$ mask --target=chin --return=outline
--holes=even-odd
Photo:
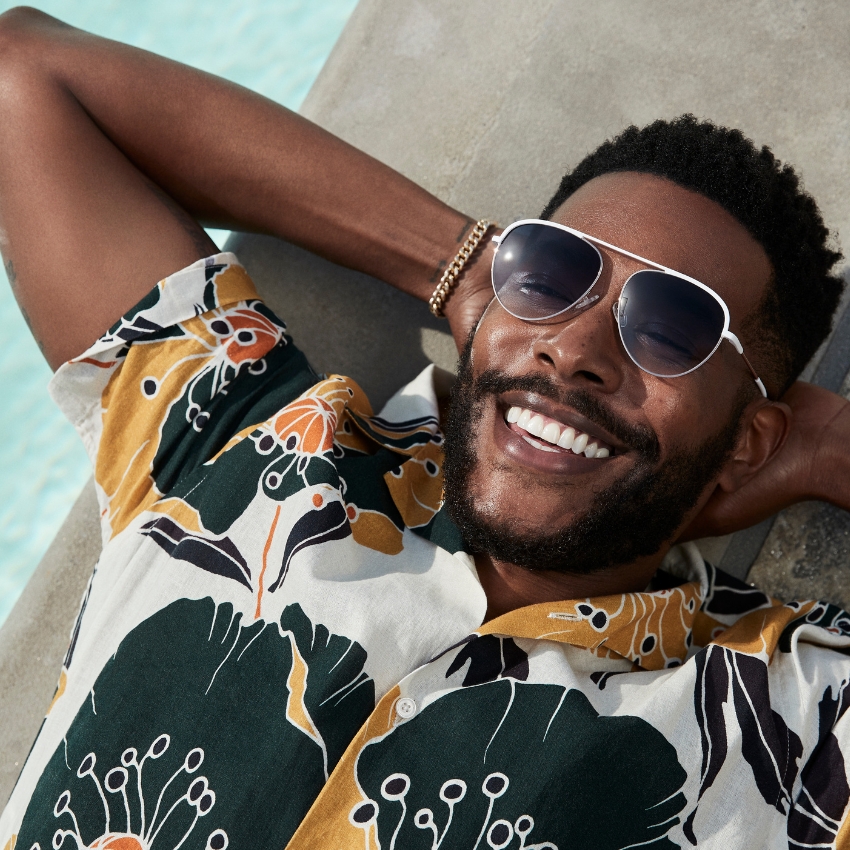
[[[560,483],[555,486],[550,482],[542,482],[534,475],[525,470],[517,470],[504,466],[487,467],[483,464],[478,464],[469,479],[464,498],[473,508],[480,521],[517,535],[541,537],[571,527],[586,511],[596,495],[585,487]]]

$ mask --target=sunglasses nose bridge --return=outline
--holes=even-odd
[[[625,309],[620,309],[620,299],[618,298],[611,306],[611,311],[614,315],[614,320],[617,324],[617,327],[622,328],[626,326],[626,316]],[[625,304],[622,306],[625,308]]]
[[[626,310],[628,298],[620,297],[612,303],[612,312],[616,323],[619,328],[625,328],[628,320]]]

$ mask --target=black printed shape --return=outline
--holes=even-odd
[[[741,587],[715,587],[714,592],[704,608],[708,613],[728,615],[735,614],[743,614],[763,607],[769,604],[770,599],[762,592],[745,584]]]
[[[299,552],[306,548],[333,540],[343,539],[351,534],[350,524],[344,507],[339,501],[331,501],[318,510],[308,512],[297,521],[290,532],[284,552],[280,571],[276,579],[269,587],[269,592],[275,592],[284,581],[293,557]]]
[[[246,561],[230,538],[210,539],[199,536],[186,531],[166,516],[143,525],[141,533],[148,536],[174,559],[186,561],[202,569],[234,580],[250,589],[251,572]]]
[[[527,680],[529,674],[528,655],[510,638],[501,638],[494,635],[483,635],[468,641],[455,657],[446,673],[447,678],[459,670],[469,661],[470,665],[466,672],[462,685],[466,687],[494,681],[501,678],[511,678],[523,681]]]
[[[375,816],[377,812],[377,808],[375,804],[370,801],[361,804],[352,812],[352,819],[355,823],[362,824],[370,822]]]
[[[696,677],[694,692],[694,703],[695,713],[700,732],[702,759],[700,775],[700,789],[696,801],[701,799],[706,790],[712,786],[725,761],[728,749],[727,733],[723,707],[727,700],[729,689],[729,679],[724,648],[710,646],[695,657]],[[694,821],[698,808],[694,808],[683,824],[683,832],[691,844],[696,846],[698,842],[693,829]]]
[[[756,784],[765,801],[784,815],[791,800],[791,791],[798,773],[798,761],[803,753],[802,742],[798,735],[787,726],[783,718],[770,707],[767,665],[760,659],[727,650],[733,667],[733,701],[741,732],[742,754],[752,769]]]
[[[819,716],[819,740],[801,773],[801,790],[788,819],[788,832],[789,842],[796,842],[803,845],[832,844],[850,798],[850,787],[847,782],[845,761],[833,729],[850,704],[850,683],[844,682],[833,697],[833,689],[831,685],[827,687],[818,706]],[[835,825],[823,819],[822,814],[826,815]]]
[[[114,335],[125,341],[132,341],[148,334],[161,330],[163,327],[143,316],[137,316],[133,318],[131,325],[125,325],[119,328]]]
[[[705,564],[709,585],[712,589],[710,594],[703,604],[702,609],[711,615],[742,614],[770,605],[770,599],[761,591],[732,575],[716,568],[707,562]]]
[[[830,732],[819,744],[802,771],[802,789],[788,819],[788,840],[807,846],[832,845],[836,837],[838,825],[841,821],[850,797],[850,788],[847,783],[845,762],[836,736]],[[824,813],[836,823],[836,829],[827,829],[824,825],[825,821],[820,813]]]
[[[613,676],[620,675],[628,671],[597,671],[590,674],[590,679],[596,684],[600,691],[605,689],[608,682]]]
[[[819,738],[824,737],[831,732],[835,725],[841,718],[850,706],[850,682],[844,682],[833,697],[831,685],[826,688],[818,707],[819,717]]]
[[[720,771],[727,755],[728,744],[723,706],[727,700],[729,685],[728,671],[724,650],[714,645],[696,655],[695,660],[697,674],[694,693],[695,711],[699,728],[702,749],[701,779],[698,800],[713,783]]]

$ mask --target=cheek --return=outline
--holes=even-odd
[[[531,324],[518,320],[506,313],[494,298],[480,321],[474,337],[472,349],[472,365],[476,374],[492,369],[513,374],[524,374],[533,360],[533,344],[541,329]]]
[[[730,397],[729,387],[718,386],[708,377],[696,373],[676,379],[651,379],[646,382],[646,397],[641,407],[645,419],[658,436],[662,449],[662,459],[673,451],[697,447],[718,433],[726,424],[734,403],[734,397]]]

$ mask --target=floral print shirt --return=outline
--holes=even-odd
[[[95,468],[104,546],[76,622],[53,702],[0,823],[0,849],[160,850],[440,848],[595,848],[849,847],[850,615],[819,601],[782,604],[704,563],[693,545],[676,550],[647,592],[533,605],[482,624],[487,603],[471,559],[442,507],[441,442],[432,366],[375,414],[360,388],[347,377],[317,375],[264,304],[233,254],[218,254],[165,279],[85,353],[58,370],[50,389],[82,436]]]

